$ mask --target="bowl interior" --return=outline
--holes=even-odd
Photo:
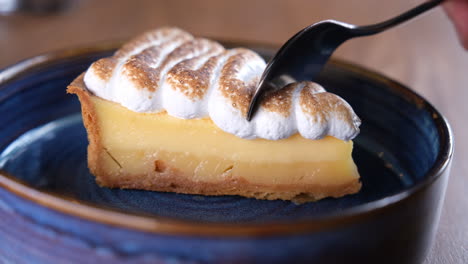
[[[94,50],[71,56],[56,58],[18,73],[0,84],[0,169],[9,177],[20,180],[33,188],[92,206],[139,215],[194,221],[228,223],[307,219],[333,214],[399,193],[414,187],[429,176],[428,172],[434,165],[440,153],[442,136],[434,119],[439,117],[437,112],[420,97],[398,84],[350,65],[336,61],[328,64],[316,81],[320,83],[329,91],[340,95],[350,103],[363,122],[360,135],[356,138],[353,156],[360,172],[363,185],[362,190],[357,194],[337,199],[328,199],[299,205],[284,201],[265,201],[232,196],[202,196],[132,190],[124,190],[101,188],[97,186],[87,168],[86,152],[87,144],[86,132],[82,124],[79,102],[76,96],[65,94],[66,86],[95,60],[112,53],[108,50]],[[256,49],[267,58],[272,54],[272,50]]]

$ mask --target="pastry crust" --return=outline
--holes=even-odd
[[[136,175],[122,174],[117,177],[113,177],[110,175],[101,175],[101,179],[97,178],[99,185],[105,187],[128,189],[138,189],[154,191],[183,193],[186,194],[211,195],[238,195],[252,198],[268,200],[290,200],[297,203],[301,203],[315,201],[327,197],[334,197],[336,198],[359,191],[361,185],[358,180],[339,185],[329,186],[294,184],[273,184],[265,185],[253,184],[243,178],[225,177],[219,182],[214,183],[208,182],[194,181],[181,173],[176,168],[168,167],[162,172],[155,172],[150,175],[140,174]]]
[[[102,182],[102,176],[106,174],[101,170],[99,164],[101,164],[100,158],[101,156],[100,153],[105,150],[102,145],[100,135],[97,117],[93,104],[91,100],[91,96],[92,96],[86,88],[83,78],[85,73],[81,73],[67,88],[67,93],[71,93],[77,95],[81,104],[82,117],[84,125],[87,131],[88,139],[89,142],[88,147],[88,153],[87,157],[88,161],[88,166],[92,174],[95,175],[98,183]]]

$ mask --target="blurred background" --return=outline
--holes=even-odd
[[[325,19],[335,19],[359,25],[375,23],[388,18],[419,4],[423,0],[287,0],[240,0],[232,1],[210,0],[20,0],[0,0],[0,69],[29,57],[50,51],[90,45],[100,42],[108,42],[124,40],[149,29],[165,25],[178,26],[196,35],[220,39],[240,40],[280,45],[296,32],[309,24]],[[468,114],[468,54],[459,44],[453,28],[441,8],[437,9],[410,23],[376,36],[352,40],[338,49],[336,56],[378,71],[411,87],[428,99],[448,118],[455,133],[456,152],[441,222],[434,247],[425,263],[468,263],[468,199],[465,195],[468,188],[468,180],[465,174],[468,170],[468,163],[464,161],[468,155],[468,125],[466,121]]]

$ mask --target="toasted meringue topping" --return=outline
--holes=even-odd
[[[111,57],[101,59],[92,64],[86,73],[84,79],[87,88],[98,97],[118,103],[131,110],[144,113],[154,113],[166,110],[169,115],[184,119],[201,118],[210,117],[217,126],[227,132],[243,138],[262,138],[273,140],[286,138],[298,132],[304,137],[310,139],[318,139],[330,135],[343,140],[349,140],[355,137],[359,132],[360,121],[349,104],[339,96],[327,92],[318,84],[311,82],[303,82],[293,83],[284,88],[265,97],[252,121],[248,122],[245,118],[252,96],[266,65],[263,59],[253,51],[241,48],[226,50],[218,43],[207,39],[196,38],[178,28],[164,28],[148,32],[126,44]]]

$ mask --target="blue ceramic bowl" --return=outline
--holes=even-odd
[[[43,55],[27,60],[3,70],[0,77],[0,262],[15,263],[131,263],[345,263],[408,263],[421,262],[431,245],[440,215],[453,149],[452,135],[448,124],[438,111],[420,96],[402,85],[378,74],[341,61],[331,61],[317,80],[328,90],[337,93],[349,102],[363,121],[360,134],[356,139],[353,155],[362,177],[363,188],[358,194],[299,205],[284,201],[265,201],[232,196],[207,197],[203,196],[101,188],[97,186],[87,168],[86,159],[87,138],[81,119],[79,102],[75,96],[65,94],[66,86],[98,58],[110,55],[115,46],[102,46]],[[267,58],[274,52],[270,49],[249,45]]]

